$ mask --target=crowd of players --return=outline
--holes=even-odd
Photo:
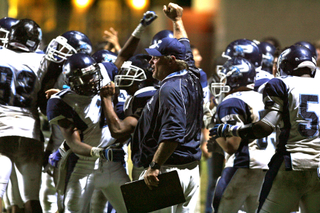
[[[158,175],[175,170],[178,174],[186,202],[157,211],[162,212],[195,212],[199,198],[200,176],[199,162],[202,154],[210,159],[209,178],[206,212],[320,212],[320,182],[317,170],[320,158],[319,119],[319,86],[316,75],[318,54],[315,46],[304,40],[282,49],[272,40],[259,41],[240,38],[230,43],[222,54],[223,61],[209,79],[198,63],[200,55],[197,49],[191,45],[182,21],[183,8],[178,5],[171,3],[163,7],[164,15],[172,21],[174,30],[163,30],[155,35],[145,53],[134,54],[144,30],[155,21],[158,15],[151,11],[146,12],[126,43],[120,48],[115,30],[106,31],[105,35],[109,42],[101,49],[94,52],[90,39],[80,31],[67,31],[51,40],[44,50],[39,50],[42,34],[40,26],[31,19],[16,19],[7,17],[0,19],[0,53],[1,57],[0,64],[0,207],[8,212],[128,212],[119,186],[134,180],[142,179],[151,190],[159,185]],[[132,167],[128,165],[128,151],[131,156]]]

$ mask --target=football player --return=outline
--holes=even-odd
[[[62,74],[62,66],[68,57],[76,53],[82,53],[91,54],[92,50],[92,45],[90,39],[84,33],[77,31],[67,31],[58,36],[50,41],[49,45],[46,48],[45,54],[41,63],[40,69],[44,74],[41,80],[41,88],[38,94],[38,103],[43,114],[46,115],[47,97],[50,92],[63,89],[66,85],[65,80]],[[48,141],[48,145],[46,146],[44,160],[44,169],[42,185],[41,191],[43,196],[41,202],[42,200],[43,209],[48,211],[52,208],[57,209],[61,212],[63,211],[63,194],[57,194],[57,203],[54,202],[49,198],[50,194],[47,194],[52,190],[49,190],[52,185],[56,186],[58,179],[58,174],[57,169],[50,167],[48,163],[48,158],[50,154],[58,149],[64,139],[58,126],[53,124],[54,125],[50,125],[50,130]],[[53,192],[52,196],[55,196],[55,192]]]
[[[115,209],[119,212],[126,212],[126,208],[122,196],[119,183],[124,183],[130,180],[127,175],[123,166],[124,160],[124,153],[121,147],[116,147],[115,140],[111,138],[108,126],[104,122],[102,110],[102,105],[99,93],[101,85],[105,85],[112,80],[124,61],[132,55],[136,48],[142,34],[146,27],[156,19],[156,14],[152,11],[148,11],[144,15],[139,24],[130,37],[122,49],[114,63],[101,63],[97,64],[92,57],[86,54],[77,53],[68,58],[63,67],[65,76],[67,80],[70,89],[63,90],[50,98],[48,102],[48,109],[47,113],[50,123],[57,123],[62,131],[67,144],[73,152],[67,159],[68,162],[73,162],[72,171],[66,186],[65,205],[66,211],[79,211],[87,208],[91,197],[86,197],[89,193],[85,193],[87,187],[91,187],[91,183],[94,177],[93,172],[95,160],[100,157],[99,166],[106,166],[110,169],[114,169],[115,173],[109,173],[110,177],[106,177],[99,168],[95,176],[103,175],[105,185],[113,181],[113,177],[117,178],[117,184],[110,186],[113,189],[104,194]],[[64,142],[62,147],[52,155],[49,161],[54,165],[63,157],[66,147]],[[59,163],[60,168],[64,167],[65,160]]]
[[[102,89],[103,99],[106,105],[106,113],[107,120],[112,136],[117,139],[124,141],[127,141],[131,136],[142,112],[142,110],[146,103],[154,94],[157,88],[158,81],[152,77],[152,73],[150,70],[150,64],[148,63],[151,58],[149,55],[139,54],[132,57],[124,63],[119,72],[115,77],[115,84],[112,83],[106,86]],[[122,120],[119,119],[113,109],[112,98],[115,92],[115,87],[127,91],[128,95],[129,95],[124,105],[124,110],[125,118]],[[132,172],[132,178],[134,181],[138,179],[143,169],[133,167]]]
[[[263,57],[262,52],[258,46],[256,41],[251,40],[247,39],[237,39],[229,44],[226,48],[225,50],[222,54],[222,56],[227,58],[229,59],[233,57],[241,57],[246,59],[254,65],[256,71],[255,90],[256,91],[258,91],[259,87],[264,83],[273,77],[271,74],[263,70],[262,69],[262,63]]]
[[[313,78],[316,68],[316,62],[311,51],[306,47],[299,45],[292,45],[282,51],[279,57],[277,67],[282,77],[273,78],[266,85],[263,94],[264,105],[267,111],[263,119],[246,126],[240,126],[233,124],[224,124],[215,126],[211,131],[212,137],[221,138],[240,137],[244,140],[250,140],[265,137],[270,134],[278,124],[281,128],[281,132],[277,146],[276,152],[273,156],[269,164],[269,169],[266,175],[260,194],[258,212],[291,212],[294,208],[300,204],[301,212],[320,212],[320,204],[318,201],[320,197],[320,189],[319,174],[317,170],[319,166],[320,141],[319,136],[319,93],[320,89],[318,80]]]
[[[15,170],[11,175],[11,180],[12,188],[18,188],[19,197],[21,197],[24,203],[24,210],[30,212],[42,212],[39,200],[39,192],[41,180],[41,170],[44,144],[40,129],[40,121],[38,112],[37,97],[37,93],[40,89],[40,80],[41,72],[38,71],[43,54],[35,53],[42,39],[42,31],[38,24],[32,20],[28,19],[22,19],[11,26],[9,34],[9,39],[7,43],[7,48],[0,49],[0,55],[4,58],[0,62],[2,81],[0,103],[1,112],[0,127],[0,154],[6,156],[12,161],[13,165],[12,169]],[[13,194],[8,194],[8,198],[12,207],[12,211],[17,211],[18,204]],[[23,181],[18,183],[17,179],[21,179]]]
[[[216,185],[213,201],[214,212],[238,212],[244,204],[245,211],[251,213],[255,212],[257,205],[257,200],[262,182],[265,175],[264,171],[268,168],[267,164],[274,153],[274,148],[268,144],[265,144],[264,140],[243,140],[239,137],[221,137],[216,139],[212,138],[207,143],[213,143],[217,142],[225,152],[226,164],[221,176]],[[217,122],[223,125],[232,124],[242,126],[258,120],[264,110],[261,94],[253,90],[256,76],[254,64],[241,57],[235,57],[228,60],[218,74],[221,78],[219,83],[212,83],[211,88],[213,90],[217,89],[227,94],[222,102],[217,106],[216,117]],[[213,95],[216,92],[212,91]]]

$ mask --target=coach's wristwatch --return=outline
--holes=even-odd
[[[152,161],[149,165],[150,168],[152,169],[156,169],[160,170],[161,166],[159,164]]]

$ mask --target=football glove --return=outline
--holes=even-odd
[[[228,124],[217,124],[211,129],[210,130],[210,134],[208,134],[214,138],[225,137],[240,136],[238,135],[238,131],[240,128],[239,126],[235,126]]]
[[[59,149],[53,153],[49,156],[49,160],[48,161],[50,165],[56,168],[58,167],[58,164],[62,157],[61,153],[60,153]]]
[[[66,155],[68,150],[70,149],[66,143],[66,141],[63,141],[59,148],[58,149],[58,150],[53,153],[49,156],[49,160],[48,161],[50,165],[56,168],[58,167],[58,164],[62,157],[64,157]]]
[[[140,22],[143,26],[147,26],[151,24],[158,16],[157,15],[154,11],[148,11],[144,13],[143,17],[140,21]]]

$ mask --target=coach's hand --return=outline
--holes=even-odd
[[[158,169],[152,169],[149,167],[145,173],[144,176],[144,180],[147,186],[151,191],[153,187],[158,187],[159,183],[158,174],[159,176],[160,170]]]

